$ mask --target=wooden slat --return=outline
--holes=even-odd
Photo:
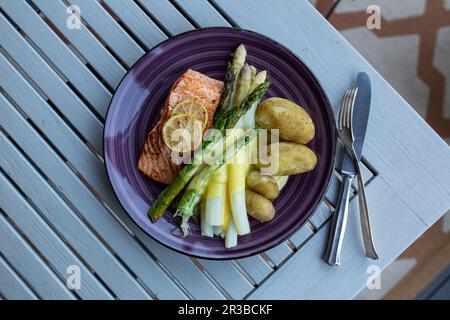
[[[210,260],[198,259],[198,262],[206,269],[209,274],[211,274],[220,285],[220,286],[228,292],[233,299],[241,299],[249,293],[253,288],[250,282],[228,261],[214,261]]]
[[[28,286],[17,274],[0,255],[0,275],[1,273],[0,282],[0,294],[4,299],[13,300],[37,300],[38,298],[34,293]]]
[[[79,7],[82,13],[82,17],[89,25],[107,44],[120,58],[120,59],[126,63],[127,67],[131,67],[144,53],[144,51],[122,28],[100,4],[99,2],[90,0],[69,0],[68,2]]]
[[[255,255],[249,257],[236,260],[236,261],[251,277],[257,284],[259,283],[273,271],[273,270],[260,255]]]
[[[364,184],[367,185],[368,181],[373,178],[374,178],[373,173],[363,164],[365,163],[360,162],[360,167],[363,178]],[[352,184],[352,187],[357,191],[358,189],[358,181],[356,176]]]
[[[133,232],[137,233],[141,239],[158,258],[171,273],[186,289],[194,299],[203,299],[208,300],[217,299],[221,300],[225,298],[222,294],[196,266],[188,257],[179,253],[173,251],[157,243],[139,229],[139,231],[135,226]]]
[[[167,0],[161,0],[157,1],[151,0],[137,0],[160,24],[164,26],[171,36],[193,29],[193,25]]]
[[[319,229],[328,219],[332,214],[334,210],[329,207],[323,203],[318,207],[318,209],[317,210],[310,219],[309,222],[317,229]]]
[[[106,111],[111,95],[103,85],[61,40],[44,22],[32,8],[23,1],[6,0],[1,2],[0,6],[8,15],[31,39],[59,70],[90,103],[103,117],[106,113]]]
[[[0,165],[7,174],[35,204],[46,218],[96,272],[121,299],[147,299],[152,298],[146,292],[111,253],[104,246],[60,197],[23,157],[15,149],[6,139],[2,133],[0,136],[0,143],[3,151],[3,156],[0,160]]]
[[[65,287],[61,281],[24,240],[11,225],[4,216],[0,213],[0,251],[12,267],[25,278],[39,296],[44,299],[73,300],[77,298]]]
[[[59,120],[52,124],[50,120],[56,118],[53,113],[37,95],[31,87],[24,86],[25,84],[18,74],[14,70],[10,64],[0,56],[0,68],[5,76],[1,78],[0,82],[3,88],[26,110],[31,111],[34,115],[38,114],[38,117],[43,117],[44,121],[39,124],[46,126],[50,125],[50,130],[54,136],[63,137],[60,132],[64,126]],[[99,274],[105,272],[106,276],[113,277],[116,281],[112,284],[117,287],[118,292],[125,292],[133,283],[121,266],[111,262],[110,266],[113,270],[103,269],[97,270]],[[100,267],[99,255],[102,251],[106,256],[108,252],[103,252],[104,248],[98,242],[92,242],[99,246],[97,253],[98,257],[93,257]],[[41,189],[37,186],[36,189],[28,190],[33,193],[46,192],[54,193],[49,189]],[[52,197],[38,197],[35,201],[43,202],[45,208],[45,201],[53,201]],[[68,234],[76,239],[73,240],[84,240],[74,234],[74,229],[67,229]],[[59,211],[58,206],[65,209],[65,205],[61,202],[55,202],[55,211]],[[94,255],[96,251],[87,250],[87,246],[80,246],[89,255]],[[80,235],[89,231],[84,229],[78,224]],[[126,283],[125,279],[128,279],[128,285],[119,285],[119,279]],[[86,239],[94,239],[90,233],[86,233]],[[16,170],[12,170],[10,174],[20,174]],[[119,273],[116,275],[108,273],[115,270]],[[62,225],[67,227],[63,220],[58,220]],[[24,179],[24,186],[29,188],[30,184],[26,184]],[[61,218],[56,213],[55,218]],[[67,146],[74,147],[68,143]],[[6,83],[2,83],[5,78]],[[39,181],[39,183],[44,183],[44,181]],[[55,197],[59,200],[61,198]],[[76,218],[72,216],[74,220]]]
[[[341,181],[342,179],[340,175],[335,171],[331,178],[328,188],[328,189],[325,195],[325,199],[331,204],[334,206],[336,204],[337,198],[338,198],[341,186]]]
[[[14,223],[50,263],[64,280],[67,276],[67,267],[73,265],[78,266],[82,275],[82,287],[76,292],[82,299],[113,299],[113,297],[93,275],[87,267],[71,251],[51,229],[46,223],[24,199],[20,195],[2,173],[0,173],[0,202],[1,206],[5,212]],[[0,136],[2,149],[4,145],[4,135]],[[2,152],[12,153],[8,149],[10,145]]]
[[[59,30],[76,48],[83,56],[102,77],[106,81],[114,88],[117,86],[125,73],[125,70],[105,48],[90,32],[87,28],[74,29],[72,30],[67,28],[66,24],[68,16],[67,11],[66,13],[67,8],[62,2],[58,1],[35,0],[34,2],[47,17]]]
[[[4,36],[2,39],[2,45],[15,61],[40,88],[63,114],[69,119],[73,125],[86,139],[90,141],[97,151],[102,152],[103,144],[102,136],[98,136],[98,131],[102,129],[102,124],[84,104],[70,89],[34,50],[20,35],[4,17],[0,15],[0,31]]]
[[[0,108],[2,116],[0,124],[33,160],[48,177],[55,183],[71,202],[84,216],[96,230],[96,231],[133,271],[160,299],[182,299],[186,297],[176,285],[161,271],[157,265],[134,240],[118,221],[117,222],[91,192],[76,176],[46,143],[29,125],[0,93]]]
[[[208,1],[204,0],[174,0],[196,23],[202,27],[223,26],[230,26],[226,19],[216,11],[212,5]]]
[[[285,241],[282,244],[278,245],[271,249],[265,252],[265,253],[273,263],[277,266],[283,262],[292,252],[292,250]]]
[[[325,221],[333,214],[334,209],[329,208],[323,201],[309,220],[310,223],[317,229],[321,227]],[[339,194],[341,184],[340,177],[339,178],[335,172],[332,177],[327,192],[325,196],[326,201],[334,208],[336,202]],[[350,200],[353,201],[353,199]]]
[[[305,241],[313,235],[313,232],[309,226],[309,224],[307,224],[305,225],[292,235],[289,239],[297,248],[301,246],[301,245],[305,243]]]
[[[123,210],[114,195],[109,184],[103,165],[73,133],[42,100],[30,86],[25,83],[9,63],[5,62],[0,68],[8,76],[0,78],[0,83],[8,93],[33,120],[36,124],[70,161],[74,166],[96,190],[109,206],[120,218],[140,239],[159,260],[163,262],[170,271],[178,277],[180,282],[194,296],[200,298],[214,298],[219,299],[224,297],[219,292],[196,267],[187,257],[168,250],[152,240],[137,227]],[[179,270],[178,265],[184,265],[183,269]]]
[[[70,159],[72,164],[76,165],[77,170],[83,173],[88,171],[97,178],[99,178],[97,184],[105,189],[106,185],[102,179],[107,177],[98,175],[104,171],[103,166],[88,149],[87,147],[73,132],[42,99],[36,92],[6,60],[0,54],[1,68],[4,76],[0,78],[0,84],[8,94],[34,122],[51,140],[57,146],[65,153],[67,158]]]
[[[126,0],[103,0],[103,1],[139,40],[149,49],[161,42],[167,39],[167,37],[158,27],[138,6],[135,2]]]

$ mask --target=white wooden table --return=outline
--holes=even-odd
[[[360,55],[328,23],[306,0],[135,0],[0,0],[0,299],[211,299],[352,298],[366,285],[368,267],[373,264],[384,268],[450,208],[450,149],[437,135]],[[287,46],[306,62],[322,83],[336,112],[343,94],[359,70],[367,71],[373,82],[373,105],[363,157],[368,200],[371,206],[374,234],[381,259],[376,262],[364,258],[355,198],[351,202],[350,222],[345,241],[341,268],[329,267],[322,259],[327,239],[329,222],[339,184],[339,174],[335,174],[325,200],[310,221],[285,243],[263,254],[236,261],[208,261],[189,258],[163,247],[142,232],[125,213],[114,196],[107,179],[102,160],[102,131],[108,102],[120,80],[137,59],[154,46],[169,37],[194,28],[231,25],[257,31],[275,39]],[[80,30],[67,28],[69,4],[80,6],[82,22]],[[74,273],[73,265],[81,271],[81,288],[71,291],[65,284]]]

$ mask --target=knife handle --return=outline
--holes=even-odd
[[[374,243],[371,230],[371,226],[369,214],[368,207],[366,199],[364,182],[363,181],[363,177],[360,168],[359,162],[356,160],[356,169],[358,180],[358,191],[360,219],[361,226],[364,245],[366,253],[366,256],[370,258],[375,260],[379,259],[375,249]]]
[[[340,256],[347,222],[349,198],[351,187],[352,182],[355,176],[343,173],[343,181],[341,190],[339,196],[336,209],[334,213],[332,222],[330,235],[327,250],[325,255],[325,259],[328,264],[335,266],[340,265]]]

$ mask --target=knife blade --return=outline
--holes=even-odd
[[[353,114],[353,122],[354,146],[355,152],[359,162],[361,158],[362,152],[366,133],[370,110],[371,94],[371,84],[370,79],[364,71],[357,74],[356,85],[358,89],[355,101],[355,104]],[[351,155],[345,150],[342,158],[341,171],[349,172],[355,174],[356,170]]]

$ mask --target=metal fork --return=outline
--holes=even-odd
[[[342,105],[340,110],[338,122],[338,133],[341,140],[347,150],[351,155],[355,164],[356,174],[358,178],[359,205],[360,219],[364,244],[366,255],[367,256],[373,259],[379,259],[375,249],[372,234],[369,214],[365,192],[365,188],[363,178],[360,167],[359,160],[356,154],[354,147],[353,122],[353,113],[357,92],[357,88],[355,88],[347,91],[344,97]]]

